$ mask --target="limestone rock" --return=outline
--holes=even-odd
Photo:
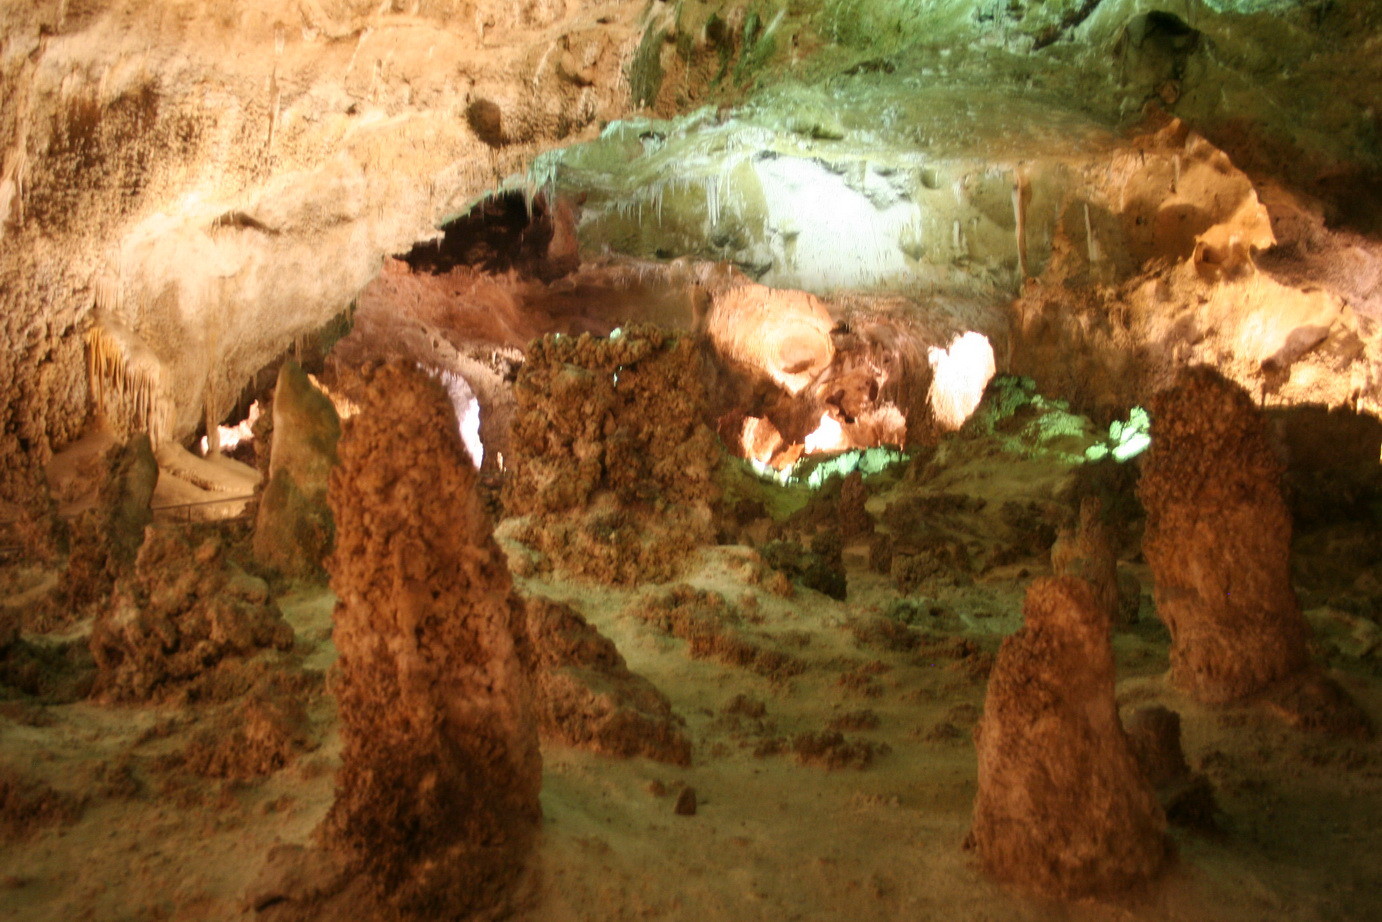
[[[1118,891],[1149,879],[1161,869],[1168,856],[1164,817],[1151,788],[1139,769],[1119,720],[1114,694],[1114,666],[1107,613],[1083,579],[1065,577],[1036,580],[1027,592],[1023,628],[1002,643],[989,683],[983,716],[975,732],[979,785],[970,840],[986,870],[1001,879],[1046,897],[1069,898]]]
[[[538,597],[527,600],[527,625],[535,660],[534,682],[537,693],[537,709],[543,735],[568,745],[614,756],[641,756],[682,766],[690,763],[691,745],[684,730],[684,722],[673,710],[665,695],[644,677],[630,671],[618,649],[570,606]]]
[[[385,918],[487,918],[510,911],[539,827],[541,763],[527,671],[524,614],[475,489],[476,475],[462,445],[451,404],[440,386],[410,364],[397,362],[367,370],[360,412],[344,429],[328,495],[337,526],[337,543],[328,567],[337,599],[334,637],[340,656],[335,686],[344,745],[336,799],[321,830],[322,841],[367,885]]]
[[[324,556],[329,552],[334,530],[327,498],[328,475],[336,459],[336,445],[340,435],[340,420],[329,398],[316,387],[297,363],[289,360],[280,367],[274,397],[271,450],[267,484],[258,504],[253,547],[258,561],[289,575],[304,577],[321,574]]]

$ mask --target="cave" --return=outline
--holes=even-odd
[[[864,0],[495,3],[490,0],[26,0],[0,14],[0,919],[452,920],[1373,919],[1382,911],[1382,219],[1382,8],[1372,0]]]

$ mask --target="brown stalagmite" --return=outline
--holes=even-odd
[[[1151,400],[1152,441],[1137,492],[1148,514],[1143,546],[1153,574],[1156,609],[1172,635],[1171,676],[1174,683],[1203,703],[1224,703],[1254,694],[1308,667],[1308,630],[1290,582],[1289,564],[1292,523],[1278,486],[1282,469],[1269,444],[1264,420],[1245,391],[1209,367],[1194,367],[1181,373],[1174,385]]]
[[[1080,577],[1089,583],[1099,603],[1114,623],[1119,619],[1119,590],[1116,558],[1109,530],[1102,517],[1102,502],[1096,495],[1085,496],[1080,505],[1078,519],[1074,526],[1061,531],[1051,551],[1051,565],[1053,574],[1057,576],[1070,575]]]
[[[618,757],[642,756],[671,764],[688,765],[691,760],[691,744],[685,732],[684,721],[673,710],[666,696],[644,677],[631,671],[614,643],[600,633],[572,606],[548,599],[531,598],[526,601],[528,630],[535,663],[533,670],[542,736],[564,744]]]
[[[1002,880],[1047,897],[1068,898],[1118,891],[1148,879],[1160,871],[1169,854],[1163,813],[1135,761],[1117,714],[1108,617],[1085,581],[1072,577],[1037,579],[1026,592],[1023,627],[1003,642],[989,681],[984,713],[975,733],[979,782],[971,839],[986,870]]]
[[[328,496],[337,526],[337,544],[329,565],[337,598],[334,638],[341,658],[335,683],[344,745],[335,801],[322,828],[322,841],[368,882],[386,918],[485,919],[510,911],[538,832],[541,765],[529,687],[523,605],[511,593],[510,578],[475,489],[475,473],[461,443],[452,407],[442,388],[413,366],[397,362],[367,371],[359,414],[345,428]]]

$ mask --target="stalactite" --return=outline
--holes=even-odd
[[[1028,271],[1026,247],[1026,202],[1029,192],[1029,186],[1026,177],[1019,166],[1014,172],[1014,185],[1012,195],[1016,229],[1016,241],[1020,276],[1023,281],[1028,277]]]
[[[171,437],[174,423],[174,407],[171,399],[164,391],[161,365],[156,357],[131,334],[112,321],[96,323],[86,334],[87,368],[92,401],[104,414],[111,425],[123,435],[146,431],[156,446]],[[98,286],[97,299],[109,299],[111,290],[108,286]]]
[[[1093,233],[1089,205],[1086,201],[1083,206],[1084,219],[1086,235],[1087,250],[1089,263],[1092,265],[1098,262],[1101,256],[1098,244]]]

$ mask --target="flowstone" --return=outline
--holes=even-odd
[[[1004,641],[991,674],[982,718],[975,732],[978,761],[978,790],[970,839],[985,870],[1000,879],[1047,897],[1069,899],[1124,890],[1157,875],[1169,856],[1164,814],[1138,765],[1119,720],[1114,691],[1114,666],[1107,613],[1084,580],[1072,577],[1038,579],[1029,587],[1024,605],[1024,627]]]
[[[452,407],[442,387],[408,363],[396,362],[366,370],[359,414],[345,426],[328,495],[337,526],[337,543],[328,567],[336,598],[334,639],[341,658],[334,683],[344,744],[335,800],[320,832],[323,842],[378,902],[380,918],[494,918],[512,911],[519,882],[524,880],[540,822],[541,761],[525,659],[529,656],[523,606],[511,591],[511,580],[476,491],[476,474],[461,442]]]

